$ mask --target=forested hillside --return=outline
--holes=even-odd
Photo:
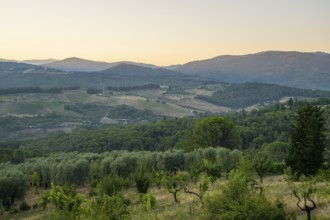
[[[330,97],[330,92],[328,91],[299,89],[297,88],[293,88],[271,84],[253,83],[245,83],[241,84],[231,84],[223,89],[216,91],[210,96],[204,96],[200,95],[196,97],[205,101],[219,105],[226,106],[233,108],[243,108],[260,103],[264,104],[265,102],[269,105],[284,97],[311,97],[315,98],[324,97]]]
[[[186,139],[194,135],[193,130],[194,125],[197,120],[193,118],[186,118],[182,119],[172,119],[159,121],[155,123],[146,123],[141,125],[127,126],[121,126],[117,128],[110,128],[92,131],[75,131],[70,134],[51,137],[37,140],[25,146],[26,149],[31,149],[43,152],[74,151],[85,152],[98,152],[116,150],[145,150],[158,151],[169,150],[175,148],[185,148],[184,144],[192,144],[190,143],[184,143]],[[295,110],[301,106],[305,102],[297,102],[288,108],[283,105],[278,105],[260,110],[256,110],[249,112],[242,111],[238,113],[230,113],[221,115],[237,125],[241,140],[240,149],[257,148],[275,141],[289,142],[290,133]],[[330,108],[325,106],[324,111],[327,127],[328,145],[330,148],[330,133],[329,129],[330,119]]]

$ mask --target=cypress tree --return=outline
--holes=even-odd
[[[310,176],[315,174],[322,164],[323,160],[323,153],[325,148],[324,121],[322,116],[323,112],[320,107],[314,106],[308,104],[298,110],[294,125],[293,126],[291,141],[289,149],[289,156],[287,161],[287,165],[291,167],[293,171],[299,175],[303,174],[307,176]]]

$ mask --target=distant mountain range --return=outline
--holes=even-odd
[[[33,60],[28,60],[20,61],[23,63],[35,65],[44,65],[50,63],[52,63],[57,61],[59,60],[53,59],[35,59]]]
[[[109,63],[105,62],[100,62],[82,59],[81,58],[71,57],[73,58],[68,58],[63,60],[57,61],[43,65],[43,66],[47,67],[64,71],[75,72],[97,72],[108,69],[117,65],[125,63],[126,64],[132,64],[137,66],[141,66],[145,67],[154,68],[157,66],[150,64],[137,63],[128,61],[126,61]]]
[[[220,56],[210,59],[190,62],[186,64],[177,66],[172,69],[186,74],[212,78],[227,82],[235,83],[254,82],[260,82],[277,84],[295,87],[317,89],[330,89],[330,54],[318,52],[314,53],[288,52],[270,51],[253,54],[238,56]]]
[[[39,59],[25,60],[21,61],[13,60],[9,60],[0,58],[0,62],[13,62],[22,63],[34,65],[42,65],[50,63],[57,61],[56,59]]]
[[[0,76],[3,76],[9,74],[13,74],[17,72],[21,74],[28,70],[34,69],[35,70],[45,69],[46,68],[34,65],[24,63],[10,62],[1,61],[0,64]]]
[[[122,64],[130,64],[125,69],[125,73],[133,75],[145,71],[149,72],[153,69],[164,72],[164,69],[199,77],[208,78],[231,83],[257,82],[283,85],[293,87],[315,89],[323,89],[330,90],[330,54],[320,52],[310,53],[294,52],[272,51],[267,51],[254,54],[235,56],[228,55],[220,56],[209,59],[197,61],[193,61],[182,65],[174,65],[161,68],[155,65],[150,64],[138,63],[127,61],[109,63],[107,62],[100,62],[73,57],[62,60],[53,61],[53,59],[41,60],[28,60],[19,62],[40,65],[47,68],[59,70],[66,72],[112,72],[123,67]],[[0,59],[3,62],[8,60]],[[142,69],[138,67],[148,68]]]
[[[100,71],[100,73],[107,74],[112,76],[139,77],[137,76],[146,77],[158,77],[171,76],[175,77],[182,76],[186,76],[185,74],[175,71],[157,67],[152,68],[143,66],[136,65],[128,63],[121,63],[119,64],[102,71]]]
[[[15,60],[9,60],[1,58],[0,57],[0,62],[18,62]]]
[[[174,71],[162,68],[152,68],[130,64],[122,63],[101,71],[95,72],[69,72],[53,69],[48,67],[14,62],[0,62],[0,89],[5,88],[38,87],[46,88],[53,87],[60,87],[77,86],[85,88],[105,88],[109,86],[113,87],[132,86],[150,84],[167,85],[182,88],[193,85],[197,86],[209,81],[200,77],[191,76]]]

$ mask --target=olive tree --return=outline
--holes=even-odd
[[[12,169],[8,170],[1,170],[0,173],[0,202],[2,206],[6,208],[10,208],[13,203],[18,199],[22,199],[24,196],[27,189],[27,179],[24,174],[20,171],[15,169]]]

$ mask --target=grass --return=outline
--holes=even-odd
[[[63,94],[63,99],[67,102],[77,103],[81,103],[85,102],[89,95],[88,95],[86,91],[82,90],[75,90],[73,91],[68,91],[64,93]]]
[[[205,219],[205,211],[199,199],[195,196],[187,194],[182,191],[178,194],[179,203],[175,203],[172,195],[166,189],[153,187],[150,191],[156,198],[156,207],[148,211],[140,204],[140,197],[135,188],[130,188],[124,191],[123,195],[131,201],[132,219],[140,220],[151,219],[171,219],[175,220],[188,219],[197,219],[195,220]],[[306,219],[306,214],[296,206],[297,201],[290,190],[287,184],[280,175],[269,176],[264,179],[265,195],[269,201],[273,202],[280,201],[283,205],[285,211],[296,216],[298,220]],[[324,183],[319,183],[315,186],[319,190],[311,196],[317,204],[317,208],[312,213],[312,219],[330,219],[330,196],[324,193],[325,185]],[[31,210],[27,212],[9,215],[3,219],[7,220],[11,219],[38,220],[47,219],[54,213],[51,209],[45,212],[40,209],[35,210]],[[222,178],[211,185],[204,197],[210,196],[214,193],[220,191],[226,183],[226,179]],[[31,205],[36,202],[37,197],[41,194],[36,195],[31,190],[27,197],[27,202]],[[188,188],[193,191],[198,191],[198,184],[189,183]],[[79,193],[87,194],[87,187],[79,189]]]
[[[190,95],[172,95],[172,94],[167,96],[167,100],[170,102],[182,107],[186,108],[195,109],[199,111],[214,112],[212,113],[227,112],[231,110],[232,109],[225,107],[221,106],[212,104],[205,101],[200,100]]]
[[[205,89],[192,88],[194,89],[185,90],[189,93],[190,93],[194,95],[198,95],[211,96],[213,95],[214,91]]]
[[[156,207],[152,209],[147,212],[145,208],[141,206],[140,202],[140,198],[135,188],[130,188],[124,192],[125,197],[131,199],[133,206],[133,219],[142,220],[147,219],[147,215],[151,219],[203,219],[202,205],[200,201],[197,197],[191,195],[185,194],[182,190],[178,195],[179,203],[175,203],[174,200],[173,195],[164,188],[159,189],[154,186],[150,191],[156,198]],[[197,186],[193,184],[189,184],[189,189],[195,190],[197,193]]]
[[[35,116],[39,114],[44,115],[51,113],[58,113],[63,112],[63,105],[59,103],[55,102],[39,101],[22,101],[18,102],[4,102],[0,103],[0,115],[4,115],[8,114],[13,115],[31,116]]]
[[[42,220],[49,219],[49,213],[43,211],[39,209],[33,209],[28,211],[15,214],[9,215],[0,216],[1,217],[0,219],[7,220],[20,220],[18,219],[27,220]]]
[[[144,100],[140,100],[139,103],[140,104],[135,107],[137,108],[144,109],[148,109],[152,111],[154,113],[159,115],[163,115],[175,117],[180,117],[191,116],[193,115],[190,110],[174,104],[163,101],[157,100],[150,100],[148,101]]]
[[[271,176],[266,178],[264,183],[265,191],[265,195],[269,200],[273,202],[280,201],[283,205],[286,212],[295,216],[299,219],[306,219],[306,213],[300,210],[297,206],[297,199],[293,194],[288,185],[285,181],[282,176]],[[315,219],[330,219],[330,207],[329,209],[330,201],[330,196],[325,194],[325,183],[316,183],[316,192],[312,194],[311,198],[315,201],[318,208],[311,212]]]

